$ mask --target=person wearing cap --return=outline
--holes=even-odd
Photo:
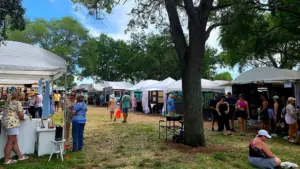
[[[19,134],[20,121],[25,119],[24,118],[24,114],[22,104],[19,100],[20,96],[20,93],[16,92],[12,92],[11,96],[11,100],[9,102],[5,111],[4,112],[2,119],[3,124],[2,126],[7,130],[8,140],[7,138],[7,143],[4,149],[4,164],[13,164],[18,162],[15,160],[10,159],[11,154],[12,150],[18,157],[18,161],[20,161],[27,160],[29,157],[22,154],[20,151],[18,144],[18,139],[17,137]]]
[[[291,97],[288,98],[288,103],[286,107],[285,108],[286,113],[285,114],[285,120],[289,127],[288,136],[289,136],[288,138],[290,143],[295,143],[295,139],[294,141],[293,136],[296,132],[297,134],[298,128],[297,119],[297,115],[299,111],[295,109],[294,105],[295,103],[295,98]]]
[[[114,95],[111,95],[110,98],[110,100],[108,104],[108,108],[107,109],[109,110],[110,114],[110,119],[112,120],[114,115],[117,103],[117,101]]]
[[[130,102],[131,100],[129,95],[127,91],[125,91],[124,94],[121,99],[121,104],[123,115],[123,119],[124,117],[123,123],[126,123],[127,121],[129,108]]]
[[[272,152],[267,145],[266,142],[267,139],[271,139],[272,138],[266,130],[259,130],[256,136],[253,140],[250,141],[249,149],[249,153],[248,162],[249,164],[256,168],[269,169],[274,169],[279,166],[280,166],[281,162],[281,160],[275,155]]]

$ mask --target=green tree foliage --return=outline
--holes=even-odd
[[[32,21],[28,21],[27,27],[24,31],[20,31],[16,30],[7,32],[8,38],[10,40],[22,42],[37,45],[56,54],[60,56],[66,60],[68,64],[68,72],[73,76],[76,72],[75,67],[79,54],[81,45],[89,38],[87,30],[77,21],[71,17],[63,17],[65,18],[51,20],[49,21],[43,19],[39,19]],[[68,86],[72,86],[74,77],[68,77]],[[56,82],[59,84],[64,84],[64,79],[63,77]]]
[[[222,26],[221,31],[221,37],[220,41],[224,51],[221,55],[223,63],[232,67],[238,65],[241,71],[246,66],[255,66],[253,67],[265,66],[279,68],[284,68],[291,69],[299,65],[300,61],[299,52],[300,28],[300,1],[294,0],[278,1],[268,1],[268,3],[263,4],[258,1],[255,6],[251,5],[238,9],[234,9],[233,12],[238,12],[238,10],[244,10],[244,17],[235,17],[230,24]]]
[[[136,5],[131,12],[132,19],[128,25],[130,30],[136,31],[138,27],[144,29],[150,24],[155,24],[157,28],[162,29],[169,28],[179,60],[182,79],[184,108],[188,113],[184,114],[185,118],[184,124],[185,128],[184,140],[185,144],[195,146],[201,146],[205,145],[205,141],[202,110],[200,105],[202,104],[201,92],[201,81],[198,74],[202,75],[205,53],[206,42],[212,30],[223,25],[240,25],[238,34],[241,35],[244,30],[247,30],[249,25],[241,24],[244,22],[250,22],[254,19],[260,19],[252,16],[260,11],[268,13],[275,14],[281,11],[295,16],[299,16],[298,4],[300,2],[296,0],[290,0],[291,2],[279,0],[266,1],[254,0],[166,0],[136,0]],[[109,11],[117,4],[121,2],[120,0],[72,0],[85,6],[90,10],[99,12],[104,11]],[[188,36],[184,35],[184,30],[187,26]],[[247,44],[238,44],[242,46]],[[294,19],[300,17],[293,17]]]
[[[221,72],[223,73],[216,74],[213,78],[213,80],[221,80],[232,81],[233,79],[230,73],[228,72]]]
[[[0,42],[7,38],[6,33],[6,31],[7,29],[12,30],[24,30],[26,26],[24,16],[25,12],[25,8],[22,7],[22,0],[1,0],[0,5],[0,32],[1,30],[0,37]]]

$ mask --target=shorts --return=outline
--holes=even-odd
[[[212,111],[212,121],[218,121],[219,119],[219,115],[217,111]]]
[[[122,113],[128,113],[128,108],[122,108]]]
[[[270,120],[274,120],[275,119],[274,116],[274,109],[270,109],[266,110],[268,111],[268,116]]]
[[[115,108],[109,108],[109,112],[112,113],[116,112],[115,111]]]
[[[236,114],[235,107],[234,105],[230,105],[229,109],[230,107],[229,111],[230,115],[230,120],[237,120]]]
[[[248,163],[256,168],[268,169],[272,169],[276,168],[276,163],[275,158],[268,158],[252,157],[248,157]]]
[[[59,106],[59,101],[55,101],[55,106]]]
[[[236,116],[237,118],[241,118],[246,120],[248,117],[247,112],[244,110],[245,111],[239,110],[237,111],[236,112]]]
[[[12,136],[17,135],[19,135],[19,128],[9,128],[11,129],[7,129],[7,134]]]

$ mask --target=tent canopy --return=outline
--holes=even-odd
[[[81,84],[75,89],[80,90],[88,90],[92,88],[92,84]]]
[[[293,70],[281,69],[266,67],[261,67],[257,68],[254,68],[250,70],[243,73],[230,83],[233,84],[244,84],[260,82],[266,82],[264,83],[273,82],[277,82],[282,81],[280,82],[291,81],[300,80],[300,72],[294,71]]]
[[[207,92],[220,92],[224,91],[224,87],[219,87],[221,86],[217,83],[216,82],[205,79],[201,79],[202,91]],[[170,91],[181,91],[182,89],[182,80],[179,80],[167,86],[167,90]]]
[[[144,88],[144,90],[149,91],[154,91],[159,90],[157,91],[163,90],[167,90],[167,86],[170,84],[175,82],[175,80],[169,77],[168,78],[158,83],[151,85],[148,86]]]
[[[87,90],[90,92],[104,91],[102,90],[105,88],[105,84],[103,83],[97,83],[95,84],[94,82],[93,85],[92,83],[90,87],[92,87]]]
[[[53,53],[33,45],[12,41],[5,41],[5,44],[1,44],[0,49],[0,79],[8,79],[31,80],[37,80],[41,79],[50,80],[55,80],[62,76],[65,73],[67,73],[67,65],[66,61],[62,58],[58,56]]]
[[[159,83],[159,81],[155,80],[144,80],[146,81],[142,81],[136,84],[131,88],[129,90],[135,91],[136,90],[140,90],[147,87],[148,86],[153,85]]]
[[[127,90],[133,87],[133,86],[132,84],[128,82],[123,82],[125,81],[121,82],[118,82],[106,81],[104,82],[105,88],[111,87],[109,88],[112,88],[114,90],[118,90],[116,89],[123,90]]]

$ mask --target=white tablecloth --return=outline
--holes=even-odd
[[[18,142],[20,150],[23,154],[33,154],[35,149],[36,135],[36,131],[37,125],[41,124],[40,123],[40,119],[34,119],[30,120],[29,117],[26,116],[24,121],[21,122],[19,130],[20,130],[20,134],[18,136]],[[2,128],[1,130],[0,139],[0,159],[4,157],[4,148],[7,142],[7,134],[6,130]],[[1,120],[1,116],[0,118]]]

